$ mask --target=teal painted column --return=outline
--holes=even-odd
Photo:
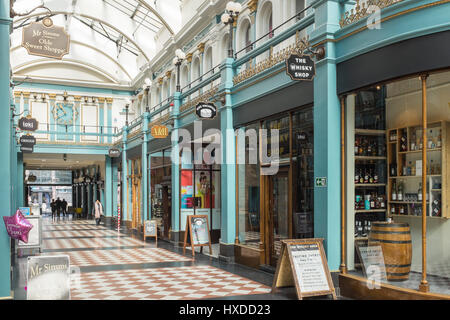
[[[112,217],[113,213],[113,187],[112,166],[112,160],[109,156],[105,156],[105,181],[104,194],[105,196],[104,200],[105,216],[108,217]]]
[[[10,258],[11,254],[10,249],[10,239],[5,229],[2,217],[12,215],[12,191],[11,186],[12,182],[11,165],[11,125],[10,118],[11,120],[10,101],[11,97],[10,86],[10,45],[10,28],[12,21],[9,16],[10,8],[10,4],[9,0],[0,0],[0,64],[3,68],[0,68],[0,142],[3,152],[0,152],[0,202],[2,206],[0,213],[1,226],[0,227],[0,298],[4,298],[11,297],[11,290],[10,267],[11,263]]]
[[[17,207],[21,207],[24,206],[24,172],[23,157],[23,153],[17,153],[15,150],[14,153],[17,157]]]
[[[334,42],[326,42],[325,46],[326,54],[325,58],[316,63],[316,75],[314,80],[314,177],[327,177],[327,187],[314,187],[314,235],[318,238],[324,238],[324,246],[330,270],[338,272],[340,263],[340,228],[341,224],[340,199],[341,190],[340,179],[340,103],[337,95],[336,78],[335,47]],[[310,38],[310,44],[332,38],[332,34],[339,29],[340,6],[339,1],[322,1],[315,2],[315,29]]]
[[[171,138],[172,152],[171,151],[172,166],[171,170],[172,174],[171,180],[172,184],[172,218],[171,225],[172,233],[177,237],[171,240],[178,241],[183,239],[178,239],[180,228],[180,174],[179,159],[180,151],[178,143],[179,139],[179,118],[178,120],[180,106],[181,106],[181,92],[175,92],[174,97],[174,105],[171,119],[173,120],[173,129],[171,134]]]
[[[142,225],[147,218],[148,220],[148,159],[147,155],[148,151],[149,131],[148,129],[149,123],[149,118],[150,116],[148,112],[144,112],[143,117],[143,137],[144,139],[141,150],[142,152],[141,158],[142,164],[141,168],[142,172],[142,179],[141,183],[142,197],[143,202],[141,208]]]
[[[233,127],[233,118],[231,88],[233,87],[233,68],[232,66],[234,59],[227,58],[221,68],[221,75],[223,80],[219,91],[225,93],[225,104],[220,107],[220,118],[222,138],[221,150],[222,154],[221,179],[221,228],[220,251],[220,256],[229,259],[234,256],[234,245],[236,234],[236,173],[235,137]]]
[[[113,99],[111,98],[106,98],[107,110],[107,123],[106,125],[108,126],[107,131],[108,134],[112,134],[113,133],[112,128],[113,125],[112,120],[112,105]],[[108,143],[112,143],[112,137],[110,136],[108,136],[107,141]]]
[[[131,177],[132,175],[132,162],[131,160],[127,160],[128,164],[127,169],[128,169],[127,173],[128,183],[129,189],[127,193],[128,194],[128,198],[130,201],[130,206],[127,207],[127,219],[128,221],[132,221],[133,217],[133,196],[132,192],[133,186],[133,182]]]
[[[105,104],[105,98],[98,98],[99,106],[99,123],[101,135],[99,141],[100,143],[104,143],[105,141],[105,137],[102,135],[106,133],[104,126],[105,126],[104,120]]]
[[[127,194],[128,186],[128,174],[127,151],[127,142],[128,128],[126,125],[123,129],[123,135],[122,140],[123,144],[122,153],[122,188],[121,192],[122,198],[122,202],[121,215],[123,220],[127,220],[128,218],[128,209],[127,198],[128,192]]]

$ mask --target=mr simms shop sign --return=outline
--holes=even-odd
[[[63,56],[69,53],[70,37],[65,31],[63,27],[54,26],[52,21],[50,18],[46,18],[40,23],[32,22],[27,26],[23,28],[22,46],[26,48],[29,54],[51,58],[62,59]]]
[[[310,81],[314,78],[315,74],[315,63],[310,56],[306,55],[301,56],[293,54],[286,61],[286,73],[290,76],[292,80],[305,80]]]

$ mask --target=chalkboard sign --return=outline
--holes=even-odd
[[[154,237],[157,245],[157,221],[155,220],[149,220],[144,222],[144,243],[146,239],[148,237]]]
[[[34,136],[30,135],[25,135],[21,136],[19,141],[22,146],[24,146],[33,147],[36,143],[36,138]]]
[[[185,254],[186,246],[191,246],[192,250],[192,255],[195,256],[195,247],[197,246],[201,247],[201,251],[203,246],[209,246],[210,254],[212,253],[209,225],[209,224],[207,215],[188,215],[187,218],[183,249],[183,254]]]
[[[66,254],[61,256],[38,256],[28,257],[27,266],[27,300],[70,300],[70,258]]]
[[[323,239],[298,239],[294,240],[281,240],[282,246],[271,292],[275,292],[278,287],[296,286],[297,295],[300,300],[306,297],[327,295],[331,295],[336,299],[335,291],[327,263],[323,247]]]

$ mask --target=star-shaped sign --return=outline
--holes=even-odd
[[[8,234],[11,238],[20,240],[25,243],[28,243],[28,235],[33,226],[28,220],[26,220],[22,213],[18,209],[15,214],[11,217],[3,217],[6,228]]]

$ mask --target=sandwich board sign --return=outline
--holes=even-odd
[[[211,240],[210,235],[209,224],[207,215],[188,215],[187,217],[185,235],[184,237],[183,254],[185,254],[186,248],[187,246],[191,246],[192,250],[192,255],[195,256],[195,250],[194,250],[196,246],[200,247],[201,253],[204,246],[209,246],[210,254],[212,254]]]
[[[157,221],[155,220],[146,220],[144,224],[144,243],[147,237],[154,237],[157,245]]]
[[[336,299],[335,289],[332,281],[323,247],[323,239],[317,238],[312,239],[281,240],[282,246],[280,256],[278,262],[272,288],[273,293],[280,287],[290,287],[295,286],[299,301],[306,297],[328,295],[332,295],[333,299]]]

